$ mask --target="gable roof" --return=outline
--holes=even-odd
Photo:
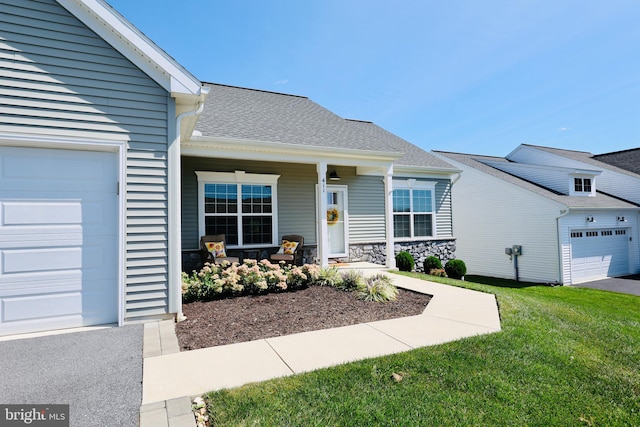
[[[594,159],[612,166],[632,172],[636,174],[640,175],[640,148],[634,148],[636,149],[631,149],[601,154],[592,156]]]
[[[370,122],[357,121],[345,119],[303,96],[293,95],[212,83],[204,83],[210,90],[204,109],[194,129],[203,137],[236,140],[249,140],[314,148],[359,150],[365,152],[389,153],[396,156],[395,165],[451,171],[456,171],[451,165],[429,153]]]
[[[159,84],[176,98],[184,97],[189,98],[202,95],[201,82],[139,30],[131,23],[103,0],[55,0],[62,6]]]
[[[521,144],[521,146],[534,148],[543,151],[597,167],[601,169],[605,169],[638,178],[637,173],[633,173],[633,171],[619,167],[609,162],[606,162],[589,152],[563,149],[527,144]],[[640,151],[636,156],[636,158],[640,158]],[[518,150],[517,147],[507,158],[514,152]]]
[[[636,204],[599,192],[597,197],[571,196],[562,194],[551,189],[508,173],[490,165],[492,163],[513,163],[506,159],[499,157],[468,154],[447,152],[443,151],[433,151],[447,158],[478,170],[484,173],[542,196],[562,204],[569,208],[637,208]]]

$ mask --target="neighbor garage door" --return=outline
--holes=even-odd
[[[618,228],[610,229],[586,230],[575,230],[571,232],[571,246],[572,256],[571,263],[572,283],[578,283],[610,277],[625,275],[629,273],[629,233],[627,229]]]
[[[118,162],[116,153],[30,148],[0,147],[0,335],[116,322],[118,318],[117,181]]]

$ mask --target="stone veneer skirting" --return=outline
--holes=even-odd
[[[415,271],[422,272],[424,260],[429,256],[436,256],[441,260],[443,265],[450,259],[455,259],[455,252],[456,248],[455,239],[436,239],[432,240],[403,242],[396,242],[394,246],[394,253],[405,251],[411,253],[415,261]],[[349,250],[349,257],[338,259],[343,262],[356,262],[360,261],[369,262],[381,265],[386,265],[386,242],[377,243],[351,244]],[[187,250],[182,252],[182,263],[183,271],[188,272],[202,268],[199,251],[195,250]],[[251,250],[243,251],[243,253],[234,253],[230,250],[230,256],[247,257],[265,259],[278,248],[272,249]],[[317,246],[304,246],[303,263],[317,263]]]
[[[436,256],[441,260],[443,265],[450,259],[455,259],[455,252],[456,248],[455,239],[439,239],[435,240],[416,241],[406,242],[396,242],[394,246],[394,253],[396,254],[402,251],[407,251],[413,255],[415,262],[415,271],[423,272],[423,264],[425,259],[429,256]],[[350,261],[354,262],[359,261],[371,262],[377,264],[386,265],[386,243],[382,242],[380,243],[354,244],[350,245]]]

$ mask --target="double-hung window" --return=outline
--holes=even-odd
[[[256,246],[273,246],[277,237],[277,181],[280,175],[251,174],[240,171],[234,173],[204,172],[198,171],[199,213],[199,225],[200,235],[225,234],[226,244],[231,247]]]
[[[394,237],[401,239],[421,238],[434,236],[434,197],[435,183],[430,182],[418,181],[412,179],[401,181],[394,181],[393,200],[393,209]]]
[[[569,195],[574,196],[595,196],[595,181],[593,176],[577,176],[573,175],[571,178]]]

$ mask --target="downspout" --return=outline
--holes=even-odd
[[[201,114],[204,108],[204,100],[201,95],[197,110],[183,112],[176,117],[175,128],[176,133],[174,143],[168,148],[168,181],[169,187],[168,191],[169,229],[168,241],[169,275],[168,279],[169,285],[169,293],[173,300],[172,312],[176,312],[176,321],[179,322],[186,319],[182,310],[181,279],[182,266],[181,245],[181,154],[180,150],[181,138],[181,122],[184,118]],[[202,95],[206,95],[209,91],[202,87]]]
[[[560,220],[566,216],[570,213],[570,208],[567,208],[563,213],[561,210],[561,215],[556,218],[557,226],[557,235],[558,243],[557,241],[559,260],[559,269],[558,273],[559,273],[558,277],[564,286],[563,273],[563,256],[561,236]]]

